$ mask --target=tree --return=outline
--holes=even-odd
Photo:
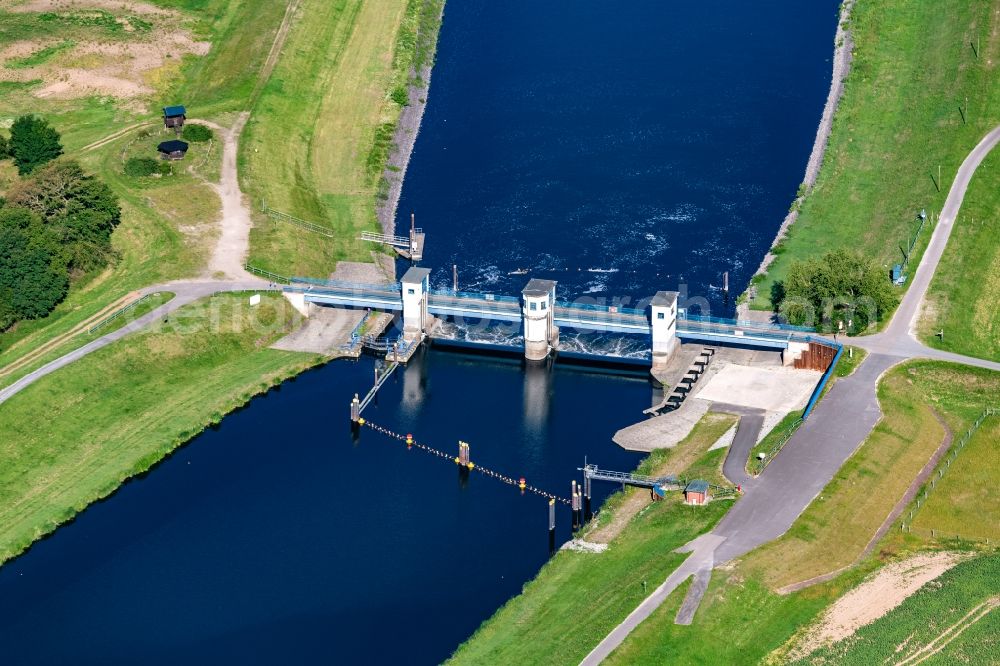
[[[818,258],[792,262],[784,281],[772,291],[772,302],[775,308],[793,324],[813,325],[831,330],[838,330],[841,324],[853,331],[864,330],[888,313],[898,301],[887,274],[873,261],[856,252],[837,250]]]
[[[0,230],[0,330],[5,330],[18,320],[42,317],[49,313],[65,296],[68,286],[68,276],[65,271],[54,265],[54,257],[45,247],[33,243],[29,233],[12,225],[1,225]]]
[[[84,172],[77,162],[62,159],[38,170],[33,177],[14,186],[8,193],[8,204],[28,209],[39,216],[56,237],[66,266],[71,270],[85,271],[105,265],[111,254],[110,236],[122,216],[117,198],[106,184]]]
[[[7,137],[0,135],[0,159],[7,159],[12,157],[10,143]]]
[[[11,128],[10,151],[21,175],[29,175],[39,167],[53,160],[61,155],[63,151],[58,132],[48,124],[47,120],[30,115],[25,115],[16,119]]]

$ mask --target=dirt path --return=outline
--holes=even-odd
[[[81,152],[88,152],[104,146],[116,140],[137,129],[155,124],[155,121],[145,121],[128,126],[119,130],[99,140],[87,145],[80,149]]]
[[[249,234],[252,223],[248,205],[239,184],[237,164],[239,136],[249,117],[249,112],[242,112],[228,130],[214,123],[203,121],[196,122],[213,128],[222,135],[223,153],[219,184],[207,183],[217,192],[222,204],[222,213],[220,222],[221,232],[210,257],[205,276],[217,279],[251,279],[252,277],[244,268],[249,249]]]

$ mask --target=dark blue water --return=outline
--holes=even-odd
[[[139,481],[132,482],[0,570],[0,662],[6,664],[103,663],[438,663],[535,573],[548,556],[548,501],[474,473],[464,482],[455,465],[365,429],[354,443],[348,427],[348,403],[353,393],[371,382],[372,361],[341,361],[302,376],[226,418],[218,429],[204,433]],[[418,440],[453,453],[460,438],[470,442],[473,461],[565,496],[585,457],[611,468],[633,468],[639,459],[609,441],[615,430],[639,418],[652,397],[646,378],[589,373],[571,368],[523,370],[520,363],[434,351],[391,378],[366,416],[376,423],[415,434]],[[558,542],[570,537],[571,513],[559,506]],[[614,489],[595,486],[597,500]]]
[[[691,294],[708,298],[716,315],[733,311],[719,290],[722,272],[729,271],[734,295],[743,289],[765,253],[800,183],[829,85],[838,0],[712,0],[700,2],[561,0],[462,0],[448,3],[427,110],[403,189],[397,227],[407,229],[411,210],[428,235],[424,265],[435,270],[432,282],[450,287],[453,263],[458,265],[459,288],[517,294],[530,276],[508,273],[529,268],[532,276],[559,280],[561,297],[631,298],[633,303],[686,280]],[[618,273],[580,273],[592,267]]]
[[[835,0],[677,3],[645,0],[624,3],[452,0],[447,9],[428,112],[407,177],[400,213],[415,210],[428,235],[427,265],[436,268],[436,284],[449,284],[451,263],[459,265],[460,287],[517,293],[528,276],[506,275],[519,267],[560,281],[563,298],[585,294],[642,299],[683,279],[720,309],[726,306],[711,289],[725,269],[738,289],[756,266],[800,180],[828,83]],[[371,362],[338,362],[288,383],[199,437],[143,479],[131,483],[0,570],[0,663],[363,663],[440,661],[537,571],[548,556],[546,502],[478,475],[464,482],[455,466],[367,431],[354,443],[347,428],[347,400],[371,383]],[[472,460],[566,496],[569,481],[585,456],[610,468],[631,468],[638,460],[610,442],[615,430],[636,420],[652,400],[646,379],[587,373],[567,367],[527,370],[514,363],[434,351],[392,379],[367,417],[448,451],[462,438],[472,443]],[[569,511],[560,507],[559,542],[569,537]],[[618,269],[609,273],[582,273],[579,268]],[[599,501],[611,488],[595,487]]]

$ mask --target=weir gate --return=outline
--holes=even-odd
[[[504,322],[517,324],[523,334],[525,358],[541,361],[559,349],[559,329],[646,335],[650,338],[651,362],[653,371],[665,366],[679,342],[732,345],[781,351],[785,365],[790,365],[809,349],[812,329],[774,324],[721,319],[688,314],[678,301],[679,291],[658,291],[642,309],[569,302],[556,299],[556,281],[530,279],[519,297],[429,288],[430,268],[411,267],[397,284],[367,284],[293,277],[291,284],[283,286],[283,295],[298,309],[308,315],[308,303],[402,313],[403,334],[393,341],[381,341],[389,360],[406,362],[422,342],[435,336],[436,317],[450,317],[481,322]],[[476,342],[477,347],[503,346]]]

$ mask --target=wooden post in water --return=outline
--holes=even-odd
[[[728,294],[729,290],[729,284],[728,271],[727,271],[723,273],[723,291]]]
[[[580,496],[577,489],[577,482],[574,480],[571,481],[571,504],[573,515],[573,528],[574,530],[578,528],[580,523],[579,517],[580,511]]]
[[[549,536],[549,543],[550,551],[554,550],[555,544],[555,499],[550,497],[548,510]]]
[[[457,264],[453,264],[453,289],[457,294],[458,288],[458,281],[457,268]]]
[[[583,496],[584,500],[583,513],[583,520],[584,522],[590,519],[591,515],[591,492],[592,480],[588,472],[584,472]]]

